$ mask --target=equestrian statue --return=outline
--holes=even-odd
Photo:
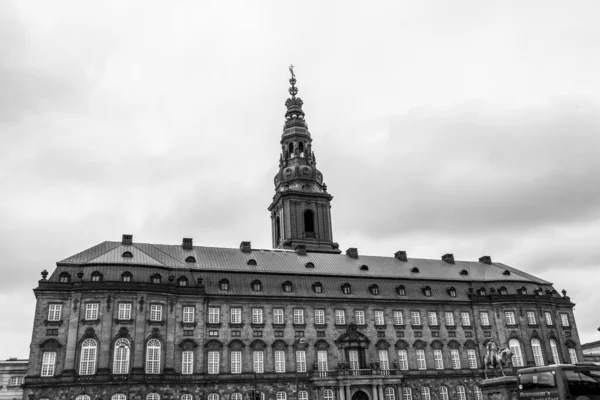
[[[489,367],[493,369],[499,368],[503,376],[505,376],[504,371],[504,367],[512,367],[512,359],[513,353],[510,348],[506,348],[498,349],[498,347],[494,340],[490,340],[486,346],[486,354],[484,358],[484,373],[487,380],[488,378],[487,372]],[[495,375],[497,376],[496,370]]]

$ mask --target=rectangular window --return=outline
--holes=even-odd
[[[42,361],[41,376],[44,377],[49,377],[54,375],[55,367],[56,356],[56,352],[44,352],[42,357]]]
[[[490,325],[489,316],[488,312],[484,311],[483,310],[480,314],[481,325],[484,326],[488,326]]]
[[[263,324],[263,309],[261,308],[253,308],[252,311],[252,324]]]
[[[442,350],[436,349],[433,352],[434,357],[434,361],[435,369],[442,370],[440,369],[444,369],[443,363],[443,359]]]
[[[130,303],[119,303],[118,310],[118,319],[121,320],[130,320],[131,318],[132,304]]]
[[[402,370],[408,370],[408,364],[407,351],[405,350],[398,350],[398,358],[399,368]]]
[[[506,312],[505,311],[505,316],[506,324],[509,325],[515,325],[515,316],[514,312],[510,311]]]
[[[183,334],[183,336],[192,336],[194,335],[194,331],[191,329],[184,329]]]
[[[568,351],[571,363],[573,364],[577,364],[578,362],[577,354],[575,349],[573,348],[569,348]]]
[[[463,327],[464,326],[471,326],[470,315],[468,312],[461,312],[461,318]]]
[[[209,330],[208,332],[210,337],[218,337],[219,335],[219,330]]]
[[[273,309],[273,324],[284,324],[284,314],[283,309],[281,309],[277,308],[279,309]]]
[[[569,327],[569,321],[568,314],[564,313],[560,313],[561,323],[562,326],[565,327]]]
[[[375,325],[380,325],[378,326],[385,325],[384,316],[384,312],[382,311],[375,311],[374,313]]]
[[[315,324],[320,325],[325,324],[325,311],[321,309],[317,309],[316,311],[315,309]]]
[[[423,350],[416,350],[417,364],[417,369],[421,370],[425,370],[426,368],[425,351]]]
[[[296,351],[296,372],[306,372],[306,352],[303,350],[300,350]]]
[[[234,337],[241,337],[241,331],[237,330],[232,330],[231,332],[231,336]],[[277,331],[276,332],[277,334]]]
[[[452,366],[453,369],[461,369],[460,355],[458,350],[456,349],[451,349],[450,351]]]
[[[294,309],[294,324],[298,324],[300,325],[304,324],[304,310],[302,309]]]
[[[51,304],[49,305],[48,316],[48,321],[59,321],[61,318],[61,313],[62,305],[60,304]]]
[[[275,372],[278,373],[285,373],[285,362],[286,364],[285,355],[285,351],[278,350],[276,351],[275,352]]]
[[[351,370],[356,370],[360,369],[358,351],[356,350],[351,350],[348,352],[349,364]]]
[[[231,373],[234,374],[238,374],[242,373],[242,352],[240,351],[232,351],[231,354]]]
[[[208,323],[212,323],[214,324],[219,323],[220,317],[220,308],[216,307],[209,307],[208,312],[209,310],[209,314]]]
[[[230,311],[230,323],[235,324],[241,324],[242,322],[242,309],[240,308],[231,308]]]
[[[97,303],[88,303],[87,305],[86,303],[85,315],[85,319],[88,320],[94,320],[98,319],[99,304]]]
[[[183,307],[183,322],[186,323],[193,323],[195,318],[195,308],[193,307]]]
[[[327,351],[325,350],[319,350],[317,353],[318,370],[321,371],[327,371],[328,369],[328,362]]]
[[[533,311],[527,311],[527,316],[528,324],[531,325],[536,325],[537,321],[536,320],[535,312]]]
[[[545,313],[545,317],[546,323],[548,326],[552,326],[553,324],[553,320],[552,315],[551,313],[546,311]]]
[[[253,351],[253,372],[256,373],[264,373],[264,357],[263,351]]]
[[[473,349],[467,349],[467,353],[468,361],[469,368],[473,369],[477,369],[478,368],[477,363],[476,351]]]
[[[335,310],[335,324],[338,325],[345,325],[345,311],[343,310]]]
[[[260,337],[264,336],[262,334],[263,332],[258,330],[254,330],[253,333],[253,337]]]
[[[182,374],[192,374],[193,372],[193,351],[183,351],[182,354]]]
[[[365,324],[365,320],[364,311],[362,310],[355,310],[355,323],[358,325],[363,325]]]
[[[420,312],[418,311],[411,311],[411,325],[421,326]]]
[[[403,316],[402,311],[396,310],[398,311],[393,311],[394,326],[395,325],[402,325],[404,324],[403,320]]]
[[[437,317],[437,313],[435,312],[428,312],[428,324],[431,326],[437,326],[438,324]]]
[[[161,321],[162,319],[162,305],[151,305],[150,314],[150,320],[155,321]]]
[[[379,350],[378,354],[379,358],[380,366],[381,370],[386,370],[386,371],[390,369],[389,367],[389,363],[388,354],[387,350]]]
[[[453,312],[445,312],[445,318],[447,327],[448,326],[455,326],[454,316]]]
[[[217,351],[209,351],[208,354],[208,373],[211,374],[218,374],[219,372],[219,352]]]

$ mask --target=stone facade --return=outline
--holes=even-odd
[[[27,369],[28,361],[16,358],[12,358],[7,360],[0,360],[0,400],[18,400],[22,399],[23,395],[22,385],[27,373]]]

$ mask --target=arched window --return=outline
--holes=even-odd
[[[94,271],[91,275],[91,280],[97,282],[102,281],[102,274],[98,271]]]
[[[292,142],[291,141],[288,145],[288,150],[291,158],[293,156],[294,152],[294,143]]]
[[[456,297],[457,295],[456,289],[453,287],[451,287],[447,289],[448,295],[451,297]]]
[[[287,281],[283,283],[282,287],[284,292],[292,292],[292,283],[289,281]]]
[[[369,287],[370,294],[371,293],[373,295],[379,295],[379,287],[376,285],[374,284]]]
[[[506,287],[501,287],[498,289],[498,293],[501,295],[507,295],[507,291]]]
[[[461,385],[458,385],[456,389],[457,393],[457,399],[460,400],[466,400],[466,394],[465,387]]]
[[[69,283],[71,279],[70,273],[64,272],[59,275],[59,282],[64,283]]]
[[[305,267],[308,268],[313,268],[316,266],[311,262],[309,262],[305,264]]]
[[[402,395],[403,400],[413,400],[411,388],[407,387],[402,388],[402,392],[403,396]]]
[[[243,399],[243,395],[241,393],[237,392],[231,395],[231,400],[241,400]]]
[[[146,348],[146,359],[145,374],[159,374],[160,372],[161,344],[159,340],[155,339],[152,339],[148,341]]]
[[[431,297],[432,294],[431,289],[429,286],[426,286],[422,288],[423,294],[427,297]]]
[[[159,274],[155,274],[151,276],[151,283],[158,284],[162,283],[161,282],[161,275]]]
[[[298,400],[308,400],[308,392],[306,391],[299,391],[298,394]]]
[[[131,273],[126,271],[121,276],[122,281],[125,282],[131,282],[132,278],[132,274]]]
[[[351,285],[347,283],[346,282],[343,286],[342,284],[342,292],[345,294],[351,294]]]
[[[193,396],[190,394],[182,394],[180,398],[180,400],[193,400]],[[238,400],[233,397],[234,394],[235,396],[235,392],[232,396],[232,400]],[[239,400],[241,400],[240,398]]]
[[[550,343],[551,351],[553,359],[553,363],[556,364],[560,364],[560,359],[556,342],[554,339],[550,339]]]
[[[219,395],[216,393],[212,393],[208,395],[208,400],[219,400]]]
[[[315,228],[314,219],[314,214],[312,210],[305,210],[304,213],[304,226],[307,237],[314,237]]]
[[[399,296],[406,296],[406,290],[404,286],[402,285],[400,285],[396,287],[396,290]]]
[[[180,277],[178,280],[178,286],[188,286],[188,279],[185,277]]]
[[[531,344],[534,357],[534,361],[536,365],[537,366],[541,366],[545,365],[540,342],[536,337],[531,340]]]
[[[323,391],[323,400],[334,400],[334,394],[332,390],[328,389],[327,389]]]
[[[254,292],[258,292],[262,291],[262,286],[261,281],[257,280],[254,280],[251,285]]]
[[[449,400],[448,394],[448,390],[446,386],[440,386],[439,391],[440,396],[440,400]]]
[[[304,152],[304,143],[300,141],[298,144],[299,148],[299,152],[302,153]]]
[[[394,388],[390,387],[386,387],[384,392],[385,400],[395,400],[395,393]]]
[[[129,371],[130,347],[130,343],[128,339],[120,338],[115,343],[113,358],[113,374],[127,374]]]
[[[287,400],[287,397],[286,392],[280,391],[276,393],[276,400]]]
[[[421,399],[424,400],[431,400],[430,389],[427,387],[422,387],[421,392]]]
[[[251,259],[247,261],[247,265],[252,266],[256,266],[257,264],[256,260],[255,259]]]
[[[281,225],[280,218],[278,215],[275,220],[275,241],[278,245],[281,239]]]
[[[219,281],[219,289],[223,291],[228,291],[229,289],[229,282],[227,279],[223,279]]]
[[[323,287],[321,283],[319,282],[317,282],[312,285],[312,287],[314,292],[317,293],[322,293],[323,289]]]
[[[157,393],[150,393],[146,396],[146,400],[160,400],[160,395]]]
[[[114,394],[111,398],[111,400],[127,400],[127,398],[125,394]]]
[[[476,385],[474,385],[473,388],[474,393],[475,397],[475,400],[483,400],[483,397],[481,389]]]
[[[188,263],[196,263],[196,261],[195,257],[191,256],[189,256],[184,260]]]
[[[90,400],[90,396],[86,395],[79,395],[74,399],[77,400]]]
[[[517,339],[511,339],[508,343],[510,350],[513,352],[512,363],[514,367],[520,367],[524,366],[524,362],[520,343]]]
[[[79,375],[94,375],[96,368],[97,342],[93,339],[86,339],[81,346],[80,362]]]
[[[123,258],[133,258],[133,254],[131,252],[127,251],[125,251],[122,255]]]

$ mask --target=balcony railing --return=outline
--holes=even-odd
[[[331,378],[347,376],[378,376],[401,375],[400,371],[396,370],[374,369],[369,368],[367,369],[348,369],[326,370],[314,370],[312,374],[312,378]]]

